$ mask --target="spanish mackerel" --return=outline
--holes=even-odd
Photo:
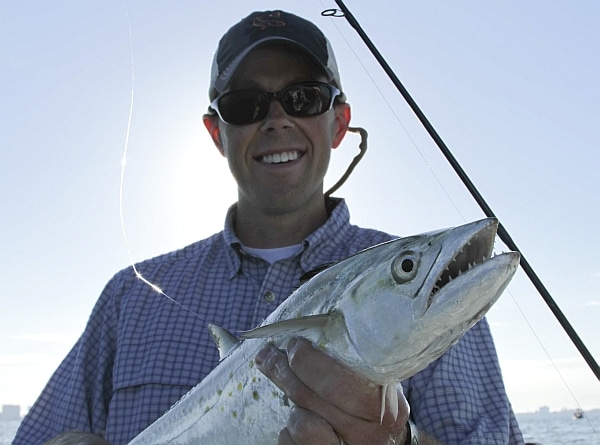
[[[322,271],[300,287],[257,328],[244,334],[242,342],[217,325],[210,328],[222,355],[222,360],[214,370],[160,418],[131,441],[128,445],[191,444],[231,445],[277,444],[278,432],[284,427],[291,403],[277,387],[258,371],[253,361],[257,353],[268,341],[279,347],[284,346],[291,336],[304,336],[346,366],[382,387],[384,401],[383,410],[397,408],[396,384],[418,372],[438,358],[477,322],[481,319],[502,293],[518,267],[520,256],[518,252],[508,252],[491,257],[498,223],[496,219],[490,218],[454,228],[393,240],[362,251]]]

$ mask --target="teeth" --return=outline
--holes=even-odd
[[[267,164],[274,164],[283,163],[295,160],[299,158],[299,154],[298,151],[289,151],[291,152],[276,153],[263,156],[260,161]]]
[[[466,258],[461,258],[460,262],[460,266],[457,264],[459,255],[464,254],[462,250],[448,264],[437,280],[431,291],[431,296],[439,292],[444,285],[451,282],[475,267],[479,264],[487,261],[488,257],[485,255],[481,257],[481,262],[474,259],[466,260]]]

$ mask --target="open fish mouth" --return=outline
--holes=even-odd
[[[494,242],[497,226],[497,220],[490,220],[490,222],[477,231],[473,235],[457,252],[455,256],[448,261],[432,287],[427,305],[428,309],[433,301],[435,296],[442,288],[453,280],[466,273],[491,258],[493,250]]]

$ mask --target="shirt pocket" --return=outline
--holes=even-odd
[[[140,336],[129,336],[123,341],[119,342],[113,369],[113,387],[114,391],[128,387],[151,384],[162,385],[189,386],[193,387],[203,379],[218,363],[218,351],[208,333],[200,332],[194,332],[198,335],[183,335],[178,329],[163,332],[153,331]]]

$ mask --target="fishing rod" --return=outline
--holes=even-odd
[[[403,97],[457,174],[487,217],[496,217],[494,213],[442,139],[391,68],[342,0],[335,0],[349,24],[354,28]],[[594,374],[600,381],[600,367],[566,317],[560,309],[544,285],[502,224],[500,223],[497,231],[498,235],[508,248],[521,253],[520,265],[580,353],[583,357]],[[330,9],[322,12],[322,15],[339,17],[338,11]]]

